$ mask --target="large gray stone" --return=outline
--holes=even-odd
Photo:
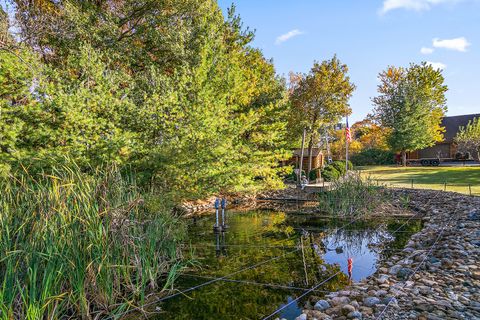
[[[301,315],[295,318],[295,320],[307,320],[307,315],[304,313],[301,314]]]
[[[349,304],[345,304],[347,305],[342,306],[342,313],[346,315],[350,313],[355,311],[355,307]]]
[[[364,299],[364,305],[368,307],[372,307],[376,305],[381,303],[380,299],[379,299],[376,297],[368,297]]]
[[[348,319],[362,319],[362,313],[358,311],[352,311],[354,312],[350,312],[347,316]]]
[[[478,221],[480,220],[480,211],[478,210],[474,210],[472,211],[468,214],[468,218],[469,220]]]
[[[331,306],[329,302],[325,300],[318,300],[314,307],[315,310],[322,311],[329,309]]]
[[[407,268],[401,268],[396,274],[399,279],[405,280],[413,273],[411,269]]]

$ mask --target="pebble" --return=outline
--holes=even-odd
[[[314,309],[319,311],[323,311],[330,308],[331,306],[329,302],[325,300],[320,300],[315,304]]]
[[[366,279],[339,292],[327,295],[328,300],[318,300],[313,309],[322,311],[322,319],[374,319],[388,305],[381,319],[390,320],[423,319],[427,320],[446,319],[480,319],[480,208],[480,197],[471,197],[449,192],[438,195],[438,192],[421,190],[402,190],[410,199],[409,206],[419,213],[424,213],[424,229],[412,236],[403,250],[383,261],[379,261],[377,272]],[[313,319],[313,314],[309,314],[307,319]],[[431,201],[425,199],[436,199]]]

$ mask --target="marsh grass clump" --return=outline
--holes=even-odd
[[[386,203],[391,198],[385,187],[379,185],[373,180],[369,178],[362,178],[360,174],[356,172],[349,172],[346,176],[341,179],[332,182],[331,189],[332,190],[319,194],[320,210],[333,215],[344,216],[362,215],[376,209]]]
[[[148,294],[170,285],[181,262],[176,244],[184,232],[180,221],[168,212],[152,212],[148,209],[148,199],[136,186],[132,177],[123,177],[117,169],[95,170],[90,174],[85,174],[75,167],[64,167],[53,170],[52,174],[41,174],[31,175],[25,170],[0,180],[1,195],[0,200],[0,319],[99,319],[107,315],[112,316],[143,302]]]

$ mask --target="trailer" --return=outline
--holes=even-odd
[[[408,159],[407,161],[407,165],[415,165],[419,164],[422,166],[438,166],[442,163],[448,162],[453,163],[461,163],[465,164],[467,162],[472,162],[475,160],[471,158],[421,158],[419,159]]]

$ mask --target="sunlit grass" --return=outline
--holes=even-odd
[[[413,183],[414,188],[452,191],[467,194],[480,195],[480,167],[461,167],[408,167],[386,166],[376,166],[372,167],[364,167],[360,168],[363,176],[369,176],[373,179],[390,186],[403,187],[411,188]]]
[[[55,319],[66,318],[99,319],[107,315],[114,315],[143,302],[147,293],[160,290],[165,286],[169,285],[180,262],[176,244],[183,232],[181,223],[167,212],[154,212],[146,209],[146,197],[139,192],[132,179],[126,179],[116,170],[98,170],[88,175],[80,173],[78,168],[61,167],[51,175],[31,175],[24,171],[17,172],[5,179],[0,180],[0,263],[0,319]],[[169,274],[166,280],[160,282],[161,274]]]

